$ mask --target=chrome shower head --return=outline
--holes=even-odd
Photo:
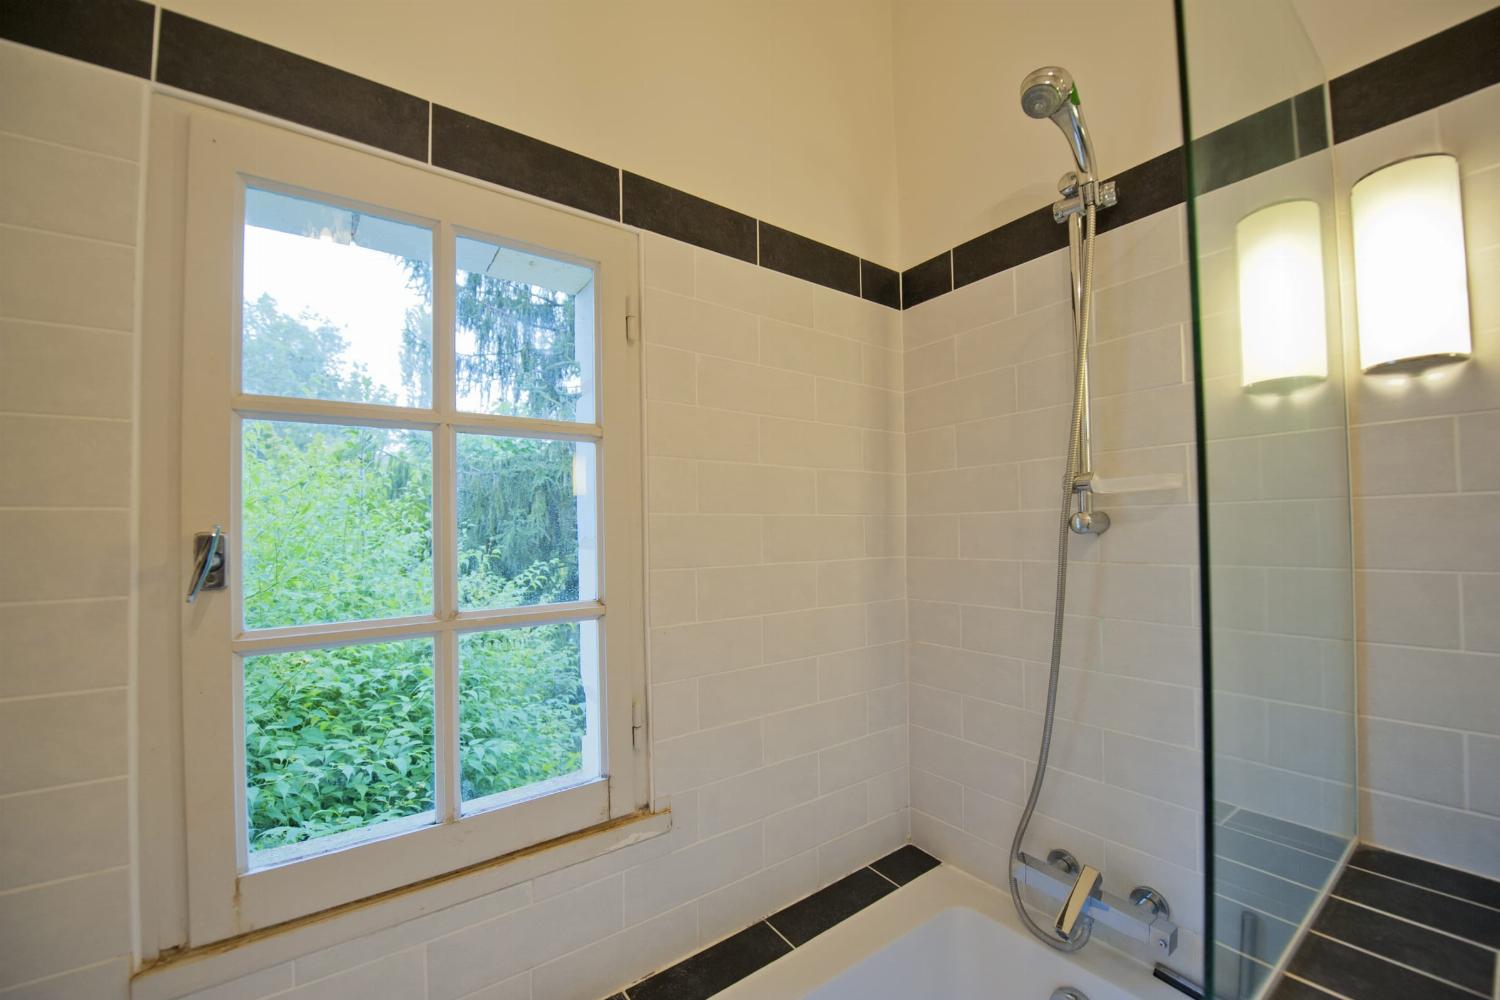
[[[1026,114],[1037,119],[1049,118],[1063,108],[1073,97],[1074,83],[1067,71],[1059,67],[1042,67],[1027,75],[1021,83],[1021,104]]]
[[[1094,178],[1094,157],[1079,103],[1077,89],[1070,74],[1061,67],[1050,66],[1040,68],[1027,75],[1022,81],[1020,95],[1022,107],[1026,114],[1037,119],[1050,118],[1063,132],[1075,157],[1081,181],[1086,182]]]

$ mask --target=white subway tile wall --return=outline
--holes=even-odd
[[[1500,610],[1500,225],[1500,149],[1492,140],[1500,113],[1500,86],[1493,86],[1335,147],[1341,197],[1343,246],[1348,246],[1347,190],[1354,180],[1389,161],[1421,153],[1448,152],[1460,158],[1473,342],[1472,360],[1414,377],[1364,376],[1350,358],[1350,406],[1358,593],[1356,622],[1360,643],[1361,837],[1381,846],[1500,878]],[[1352,270],[1345,262],[1345,292],[1352,292]]]
[[[656,793],[674,814],[671,834],[199,991],[198,998],[426,996],[595,999],[836,879],[911,837],[928,850],[998,884],[1032,768],[1045,686],[1071,345],[1066,255],[1055,252],[902,313],[650,234],[644,237],[651,711]],[[1238,386],[1232,300],[1210,302],[1205,321],[1217,554],[1213,567],[1223,788],[1245,806],[1331,830],[1346,822],[1348,672],[1338,657],[1352,615],[1360,645],[1363,836],[1384,846],[1500,875],[1500,448],[1500,149],[1486,139],[1500,113],[1496,87],[1339,147],[1340,186],[1393,157],[1440,148],[1461,155],[1476,359],[1415,380],[1365,379],[1350,360],[1355,536],[1349,548],[1341,454],[1343,397],[1311,392],[1285,421]],[[0,997],[127,996],[131,934],[128,733],[137,211],[144,86],[140,81],[0,41],[0,177],[0,542],[7,568],[0,606]],[[1192,965],[1202,921],[1200,674],[1191,369],[1184,212],[1180,206],[1100,236],[1094,379],[1096,465],[1102,477],[1175,473],[1180,488],[1102,500],[1115,522],[1103,538],[1074,538],[1054,763],[1027,850],[1064,846],[1103,869],[1112,889],[1148,881],[1171,897]],[[1209,252],[1206,282],[1233,290],[1233,255]],[[1199,237],[1210,251],[1233,237],[1209,218]],[[1359,604],[1351,609],[1343,570],[1355,559]]]
[[[1057,521],[1071,398],[1072,330],[1066,251],[1059,251],[905,311],[908,449],[908,589],[911,610],[910,771],[913,837],[919,846],[999,885],[1005,884],[1007,852],[1036,758],[1045,695],[1055,587]],[[1096,260],[1097,337],[1092,363],[1095,462],[1102,478],[1166,472],[1180,477],[1176,489],[1099,500],[1114,522],[1102,537],[1072,536],[1061,688],[1049,775],[1025,849],[1041,856],[1060,846],[1101,869],[1114,892],[1145,881],[1172,893],[1173,915],[1194,939],[1202,927],[1202,778],[1198,716],[1197,535],[1192,486],[1193,423],[1184,210],[1178,206],[1099,236]],[[1200,945],[1184,940],[1191,963]]]
[[[1344,424],[1344,386],[1337,374],[1343,350],[1338,295],[1325,296],[1327,352],[1336,377],[1307,384],[1242,385],[1234,226],[1260,206],[1294,198],[1316,201],[1322,214],[1327,289],[1335,289],[1336,232],[1330,154],[1324,151],[1217,189],[1198,199],[1198,248],[1201,260],[1212,635],[1215,793],[1218,801],[1348,839],[1354,827],[1353,576],[1351,569],[1348,444]]]
[[[421,996],[441,1000],[463,997],[595,1000],[767,915],[901,845],[908,839],[903,451],[900,368],[884,358],[899,355],[900,315],[890,310],[660,237],[645,240],[646,294],[642,314],[646,349],[651,708],[656,793],[673,812],[673,832],[467,903],[200,992],[194,997]]]
[[[0,562],[5,568],[0,589],[0,996],[118,998],[127,995],[131,944],[129,720],[129,597],[132,580],[131,528],[137,218],[144,84],[133,78],[0,41],[0,219]]]

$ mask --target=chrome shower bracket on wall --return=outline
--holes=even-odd
[[[1117,202],[1117,189],[1114,181],[1099,182],[1070,171],[1060,178],[1058,187],[1061,198],[1053,204],[1054,220],[1068,226],[1073,311],[1075,330],[1075,352],[1079,347],[1081,336],[1082,298],[1085,292],[1082,266],[1083,218],[1090,205],[1100,208],[1113,207]],[[1092,465],[1091,427],[1087,364],[1083,372],[1083,412],[1077,451],[1077,461],[1072,480],[1077,509],[1070,519],[1070,529],[1077,534],[1101,534],[1110,527],[1110,518],[1105,512],[1094,510],[1094,475]]]

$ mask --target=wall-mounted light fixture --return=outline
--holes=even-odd
[[[1275,203],[1251,213],[1236,225],[1242,384],[1247,387],[1287,386],[1328,377],[1328,352],[1320,207],[1310,199]]]
[[[1434,363],[1467,358],[1472,350],[1458,160],[1451,155],[1433,154],[1402,160],[1368,174],[1353,185],[1351,196],[1360,363],[1365,372],[1415,370]]]

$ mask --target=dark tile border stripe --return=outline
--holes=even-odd
[[[1315,933],[1306,936],[1287,967],[1290,974],[1346,996],[1367,1000],[1412,1000],[1419,997],[1423,1000],[1474,1000],[1474,994]]]
[[[899,309],[901,298],[901,276],[899,272],[867,260],[861,260],[861,296],[865,299],[893,309]]]
[[[709,997],[723,990],[794,949],[765,922],[760,922],[630,988],[625,994],[632,1000],[696,1000]]]
[[[70,57],[143,78],[150,77],[156,7],[141,0],[3,0],[0,4],[0,38]]]
[[[774,226],[760,225],[781,240],[767,261],[763,245],[747,252],[743,221],[755,219],[512,130],[431,105],[421,98],[212,25],[162,9],[155,78],[160,82],[460,172],[788,273],[891,308],[909,308],[1065,244],[1065,233],[1047,234],[1035,218],[1051,212],[1042,208],[900,273]],[[1500,82],[1500,7],[1334,79],[1329,87],[1335,141],[1342,141]],[[150,76],[156,7],[142,0],[0,0],[0,37],[141,77]],[[1201,179],[1211,188],[1328,147],[1321,88],[1314,88],[1197,140],[1237,154],[1226,173]],[[1187,195],[1181,146],[1119,173],[1122,203],[1099,217],[1101,233],[1182,202]],[[692,207],[714,209],[735,221],[726,232]],[[675,206],[651,203],[646,184],[677,196]],[[608,174],[613,174],[614,204],[607,204]],[[629,189],[635,185],[642,200],[633,211]],[[441,109],[448,133],[440,137],[436,119]],[[1288,134],[1266,136],[1271,123]]]
[[[910,843],[746,929],[655,974],[613,996],[608,1000],[705,1000],[776,960],[941,863]]]
[[[953,290],[953,251],[949,250],[910,268],[901,273],[901,309],[907,309],[930,300]]]
[[[1493,949],[1500,948],[1500,911],[1436,893],[1412,884],[1350,867],[1345,870],[1333,887],[1333,895],[1447,932]]]
[[[759,262],[761,266],[856,296],[860,295],[861,268],[859,257],[761,221],[759,225]]]
[[[1423,860],[1363,844],[1355,850],[1349,862],[1350,866],[1372,872],[1500,910],[1500,882]]]
[[[1489,994],[1494,983],[1496,952],[1335,897],[1328,899],[1312,925],[1313,931],[1485,995]]]
[[[1183,203],[1186,186],[1187,161],[1182,148],[1178,147],[1129,168],[1116,175],[1116,181],[1121,191],[1130,193],[1128,199],[1122,194],[1120,203],[1098,217],[1097,231],[1105,232]]]
[[[1266,1000],[1337,1000],[1336,996],[1319,988],[1284,975],[1270,992]]]
[[[872,863],[869,867],[898,885],[904,885],[933,868],[938,867],[942,862],[913,845],[909,844]]]
[[[156,73],[158,82],[257,111],[415,159],[427,160],[429,102],[330,66],[168,10],[162,10]]]
[[[799,947],[898,888],[897,884],[867,866],[766,918],[766,922],[795,947]]]
[[[1500,7],[1330,81],[1329,90],[1336,141],[1342,141],[1500,82]],[[1195,192],[1206,193],[1327,148],[1329,143],[1324,88],[1316,86],[1194,140]],[[953,288],[959,288],[1067,245],[1065,227],[1051,221],[1050,206],[1030,213],[953,248]],[[1187,192],[1186,159],[1182,146],[1114,175],[1120,192],[1120,204],[1099,214],[1098,230],[1103,233],[1186,201]],[[924,284],[917,294],[904,296],[903,309],[942,295]],[[912,269],[927,268],[931,260]]]
[[[600,161],[199,20],[162,9],[158,33],[157,7],[142,0],[0,0],[0,38],[142,77],[152,79],[153,41],[157,44],[155,81],[435,165],[786,273],[892,309],[900,309],[900,277],[892,269]]]
[[[954,288],[972,283],[1068,245],[1067,226],[1056,222],[1049,206],[1032,212],[952,249]]]
[[[1330,88],[1335,142],[1342,142],[1425,111],[1500,81],[1500,6],[1333,79]]]
[[[752,263],[757,263],[757,221],[752,217],[627,171],[623,175],[623,222]]]
[[[432,105],[431,164],[453,170],[618,221],[620,209],[620,177],[617,168],[523,134],[440,105]]]
[[[1324,990],[1365,1000],[1403,997],[1490,998],[1500,957],[1500,910],[1470,900],[1494,900],[1500,893],[1500,882],[1363,844],[1355,849],[1289,963],[1287,972]],[[1285,978],[1272,997],[1314,996],[1305,985]]]

